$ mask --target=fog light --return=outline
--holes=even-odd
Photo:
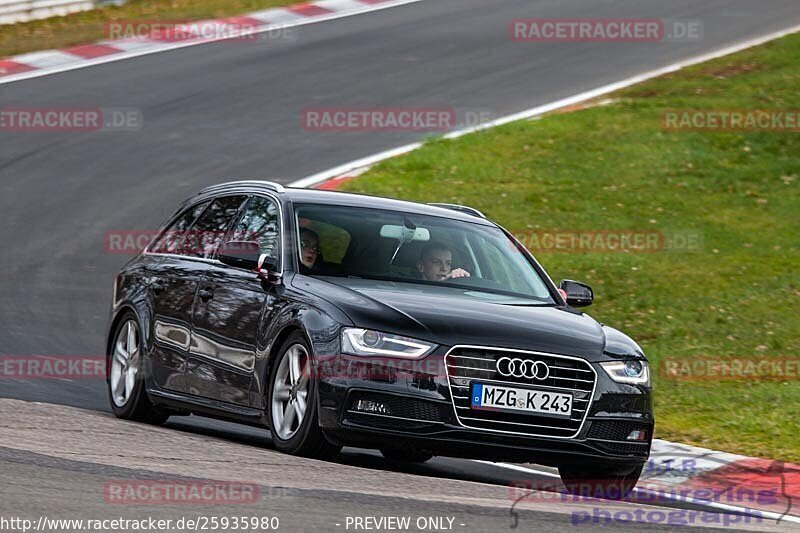
[[[646,435],[646,431],[640,430],[635,430],[630,432],[626,439],[630,441],[645,441],[647,436]]]
[[[387,415],[391,415],[392,413],[391,409],[388,406],[381,402],[359,399],[355,404],[355,409],[358,411],[381,414]]]

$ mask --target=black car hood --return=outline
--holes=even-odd
[[[604,359],[605,334],[602,325],[589,316],[569,308],[532,306],[507,305],[486,300],[487,294],[468,290],[411,283],[401,283],[345,278],[318,278],[313,280],[303,277],[311,283],[303,283],[305,289],[336,305],[359,327],[401,334],[447,346],[460,345],[493,346],[579,356],[592,360]]]

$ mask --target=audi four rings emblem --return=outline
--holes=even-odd
[[[539,380],[544,380],[548,378],[550,374],[549,366],[542,361],[535,361],[518,358],[512,358],[504,356],[497,360],[496,365],[497,371],[502,375],[508,377],[524,377]]]

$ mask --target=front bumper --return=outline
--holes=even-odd
[[[453,391],[453,363],[443,349],[418,362],[377,361],[361,357],[335,355],[327,359],[329,370],[319,373],[320,424],[329,438],[343,445],[373,448],[407,446],[430,451],[437,455],[494,460],[529,462],[557,466],[568,464],[585,464],[587,460],[617,463],[643,463],[648,459],[654,426],[651,389],[616,383],[594,362],[595,378],[590,390],[576,392],[576,398],[582,395],[587,398],[585,412],[569,431],[542,430],[545,434],[538,434],[536,429],[525,429],[523,424],[504,422],[467,422],[469,410],[458,404]],[[386,406],[381,412],[365,412],[362,405],[371,403]],[[637,440],[628,440],[628,436],[635,431],[642,432]],[[489,427],[473,427],[475,423]]]

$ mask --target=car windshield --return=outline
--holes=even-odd
[[[465,295],[508,305],[554,305],[553,300],[545,282],[528,259],[505,233],[497,227],[440,217],[360,207],[320,205],[295,205],[300,271],[307,275],[367,279],[398,283],[411,283],[430,287],[426,290],[437,291],[443,288],[461,289]]]

